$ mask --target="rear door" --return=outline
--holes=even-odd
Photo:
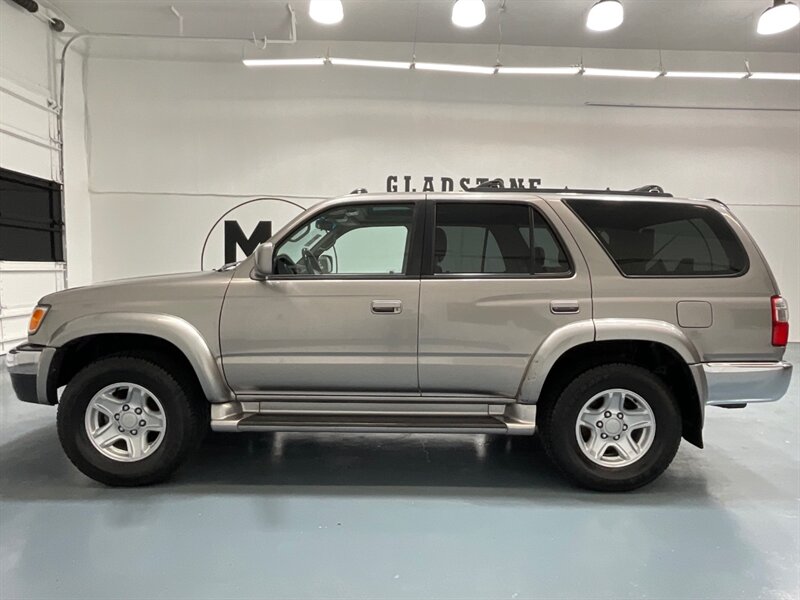
[[[475,200],[432,196],[429,203],[420,297],[419,368],[420,389],[424,393],[455,393],[515,396],[534,351],[554,330],[573,321],[591,318],[589,278],[585,265],[562,223],[545,203],[532,200],[520,201],[503,197]]]

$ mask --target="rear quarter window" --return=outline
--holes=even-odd
[[[720,213],[708,206],[662,201],[651,202],[629,201],[609,201],[573,199],[564,201],[592,232],[623,274],[634,277],[689,277],[734,276],[744,273],[748,266],[747,255],[738,238]]]

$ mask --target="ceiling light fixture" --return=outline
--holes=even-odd
[[[654,79],[663,74],[659,71],[632,70],[624,69],[590,68],[583,68],[583,75],[590,76],[620,77],[637,78],[643,78]]]
[[[343,6],[341,0],[311,0],[309,6],[309,17],[320,24],[328,25],[337,24],[343,20]]]
[[[452,11],[451,19],[454,25],[464,28],[470,28],[475,27],[483,23],[486,18],[486,9],[483,0],[457,0],[453,6]]]
[[[624,10],[620,0],[601,0],[592,6],[587,16],[586,25],[589,30],[601,32],[612,30],[620,26],[624,19]]]
[[[576,66],[566,67],[513,67],[501,66],[497,68],[497,74],[510,74],[533,75],[576,75],[580,73],[580,67]]]
[[[759,18],[757,26],[757,33],[763,35],[770,35],[780,33],[788,30],[796,26],[800,23],[800,7],[796,4],[782,0],[774,0],[773,6],[766,9]]]
[[[435,63],[415,62],[412,67],[418,70],[437,71],[461,73],[484,74],[490,75],[495,73],[495,67],[489,67],[473,65]]]
[[[331,57],[329,60],[334,65],[350,66],[369,67],[397,69],[409,69],[412,64],[409,62],[376,60],[340,58]]]
[[[243,65],[250,67],[288,66],[309,66],[324,65],[326,60],[327,59],[321,57],[319,58],[305,58],[283,59],[243,59]]]
[[[722,79],[743,79],[747,77],[747,72],[712,72],[690,71],[668,71],[664,73],[664,77],[675,78],[699,78]]]
[[[800,73],[780,72],[755,72],[750,74],[749,79],[768,80],[800,81]]]

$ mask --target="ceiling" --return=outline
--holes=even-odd
[[[345,20],[338,25],[321,26],[308,18],[308,0],[292,0],[297,16],[298,39],[329,41],[411,42],[416,38],[420,42],[498,44],[502,27],[502,44],[537,46],[753,52],[781,52],[800,53],[800,27],[774,36],[760,36],[755,33],[757,17],[771,4],[771,0],[623,0],[626,21],[618,30],[602,33],[590,32],[585,27],[586,13],[595,0],[505,0],[505,11],[499,11],[500,0],[486,0],[488,16],[484,24],[472,30],[459,29],[450,22],[451,0],[344,0]],[[72,26],[85,31],[161,35],[178,35],[178,20],[171,10],[172,5],[184,17],[184,36],[246,38],[257,37],[283,38],[288,35],[289,20],[285,2],[273,0],[193,0],[189,1],[135,0],[50,0],[42,3],[58,10]]]

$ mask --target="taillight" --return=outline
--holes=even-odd
[[[789,327],[789,315],[788,304],[784,298],[776,295],[771,297],[772,325],[772,346],[786,346],[788,341]]]

